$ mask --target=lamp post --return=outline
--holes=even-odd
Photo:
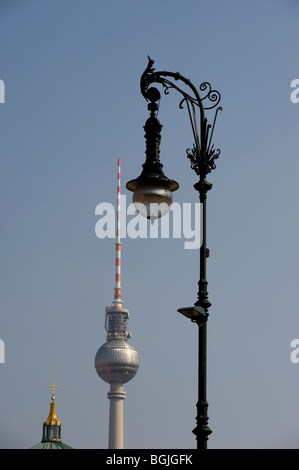
[[[141,77],[140,86],[142,95],[149,102],[148,107],[150,115],[144,127],[146,142],[146,162],[142,165],[143,170],[139,177],[128,182],[126,187],[133,192],[133,201],[137,210],[144,216],[153,221],[167,212],[171,206],[172,200],[172,193],[180,187],[177,182],[165,177],[159,157],[162,126],[157,118],[158,102],[161,97],[159,89],[149,86],[153,83],[161,84],[164,89],[164,94],[169,94],[169,89],[176,89],[182,96],[179,108],[186,104],[194,139],[193,148],[186,151],[192,168],[199,177],[199,181],[193,186],[198,193],[202,208],[202,244],[200,248],[200,278],[198,284],[197,300],[193,306],[177,309],[182,314],[198,325],[198,393],[196,426],[193,431],[197,440],[197,449],[206,449],[208,437],[212,432],[208,425],[208,406],[206,394],[207,344],[207,330],[208,310],[211,305],[208,299],[206,272],[206,261],[209,254],[206,244],[206,203],[208,191],[213,187],[206,179],[206,175],[216,168],[215,161],[220,155],[220,149],[216,150],[211,142],[218,111],[223,109],[218,105],[221,97],[220,92],[213,90],[209,82],[203,82],[199,88],[204,94],[201,98],[196,87],[186,78],[179,73],[175,73],[164,71],[156,71],[153,67],[154,61],[148,57],[148,64]],[[213,123],[209,124],[205,116],[205,110],[215,109]],[[199,127],[197,123],[196,112],[199,107]],[[179,86],[182,82],[187,91]]]

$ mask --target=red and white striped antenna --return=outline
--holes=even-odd
[[[115,290],[114,299],[113,303],[115,308],[122,308],[121,289],[121,252],[120,229],[120,207],[121,193],[120,172],[121,166],[119,158],[118,161],[118,166],[117,189],[117,230],[116,253],[116,269]]]

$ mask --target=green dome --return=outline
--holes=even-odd
[[[47,442],[42,442],[30,448],[31,449],[71,449],[73,448],[61,442],[57,441],[45,441]]]

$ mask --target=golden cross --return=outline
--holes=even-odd
[[[56,398],[54,397],[55,393],[54,395],[54,389],[59,386],[55,385],[54,381],[50,386],[51,389],[52,387],[52,397]]]

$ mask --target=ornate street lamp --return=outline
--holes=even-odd
[[[167,178],[163,172],[159,157],[162,126],[157,118],[158,102],[161,96],[158,89],[149,85],[153,83],[161,84],[164,89],[164,94],[168,94],[170,89],[176,89],[182,96],[179,108],[186,104],[194,138],[193,148],[186,151],[191,163],[191,167],[199,177],[199,181],[193,187],[198,191],[202,209],[202,244],[200,248],[200,274],[198,296],[197,300],[193,306],[178,309],[179,312],[198,325],[199,338],[198,359],[198,393],[196,426],[193,432],[196,436],[197,442],[197,449],[206,449],[208,437],[212,432],[208,425],[208,405],[206,397],[207,339],[207,330],[208,310],[211,305],[208,299],[206,272],[206,260],[209,255],[209,251],[206,246],[206,205],[207,193],[213,186],[206,179],[206,175],[216,168],[215,161],[220,155],[220,149],[216,150],[211,142],[218,112],[223,107],[218,106],[221,98],[220,93],[212,88],[208,82],[203,82],[199,88],[203,93],[202,98],[194,85],[186,78],[179,73],[160,71],[156,72],[153,67],[154,61],[148,57],[148,64],[141,78],[140,86],[142,95],[149,102],[148,107],[150,115],[144,127],[146,142],[146,162],[142,165],[143,170],[139,177],[127,183],[126,188],[133,192],[133,202],[138,211],[153,222],[157,218],[162,216],[170,209],[172,202],[172,193],[180,187],[177,182]],[[215,109],[213,123],[209,124],[205,116],[205,110]],[[188,88],[188,93],[177,85],[180,81]],[[196,108],[199,108],[199,126],[197,125]],[[170,76],[174,81],[169,80]]]

